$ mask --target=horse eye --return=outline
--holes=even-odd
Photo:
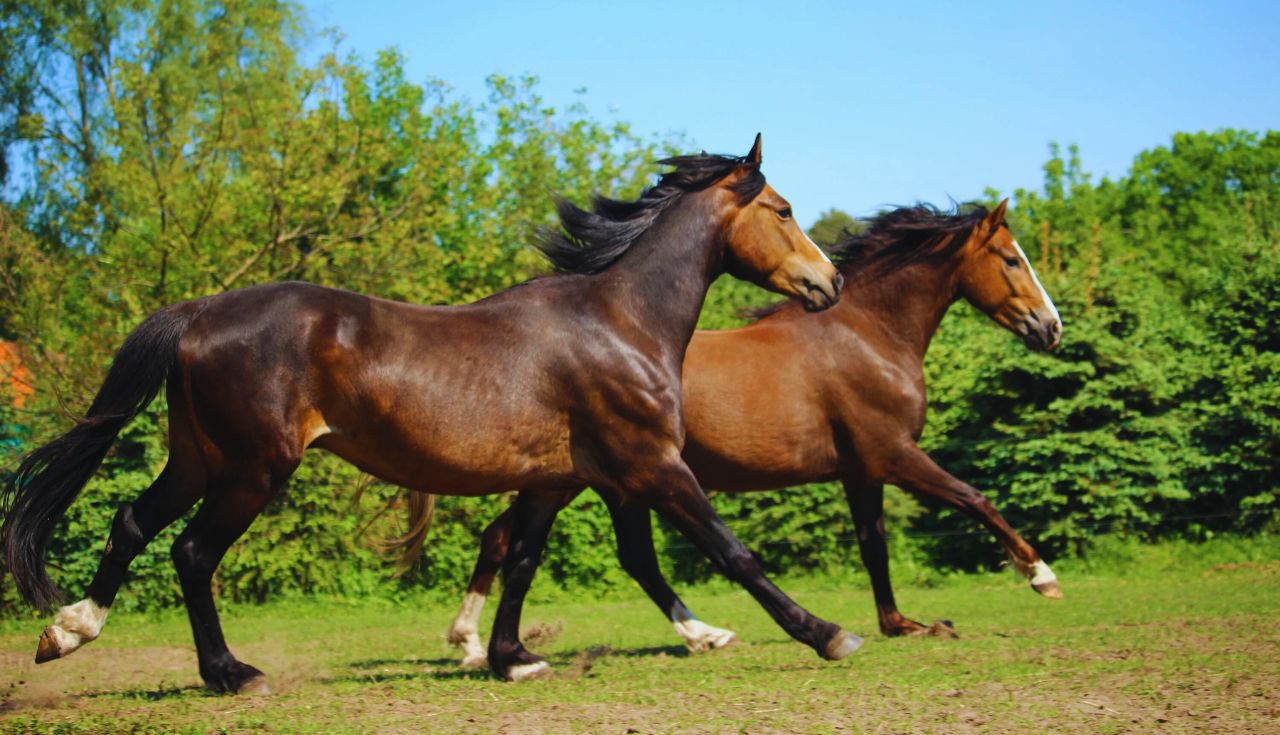
[[[778,215],[785,220],[792,218],[792,211],[790,207],[786,207],[778,211]]]
[[[1015,268],[1019,266],[1019,262],[1018,258],[1014,257],[1005,257],[1004,261],[1007,266],[1011,268]]]

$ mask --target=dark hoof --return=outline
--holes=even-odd
[[[271,689],[265,674],[254,667],[237,661],[225,672],[213,673],[203,676],[208,689],[220,693],[230,693],[252,695],[270,694]]]
[[[863,639],[842,629],[827,645],[822,653],[823,658],[834,661],[842,659],[859,649],[863,643]]]
[[[259,675],[248,680],[242,684],[236,689],[235,693],[239,695],[256,696],[264,696],[272,693],[272,689],[268,680],[264,675]]]
[[[950,620],[941,620],[934,623],[918,633],[918,635],[948,639],[957,639],[959,636]]]

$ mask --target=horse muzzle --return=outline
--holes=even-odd
[[[1038,318],[1033,311],[1024,322],[1026,330],[1023,336],[1024,342],[1029,349],[1047,352],[1053,351],[1060,343],[1062,332],[1062,324],[1060,319],[1054,317]]]
[[[807,310],[815,312],[824,310],[833,306],[839,301],[841,291],[844,284],[844,276],[835,270],[830,278],[805,276],[801,280],[802,293],[801,298]]]

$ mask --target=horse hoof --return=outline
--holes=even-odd
[[[709,643],[712,650],[724,648],[732,644],[737,641],[736,635],[733,631],[725,630],[721,630],[719,635]]]
[[[1046,598],[1058,600],[1063,599],[1063,594],[1057,580],[1032,585],[1033,589]]]
[[[483,667],[488,664],[487,656],[483,654],[477,656],[469,654],[463,658],[460,664],[461,667],[470,669]]]
[[[81,646],[83,641],[79,635],[64,630],[56,625],[45,627],[39,642],[35,658],[35,663],[40,664],[64,657],[75,651]]]
[[[689,652],[695,654],[723,648],[737,640],[735,632],[707,625],[697,620],[678,622],[675,627],[685,640],[686,647]]]
[[[950,620],[940,620],[935,622],[922,631],[921,634],[925,636],[948,639],[957,639],[959,636]]]
[[[551,666],[545,661],[538,661],[530,664],[521,664],[515,665],[509,668],[506,674],[507,680],[514,682],[546,678],[551,675]]]
[[[834,661],[842,659],[859,649],[863,643],[863,639],[842,629],[827,645],[823,654],[824,658]]]
[[[253,677],[242,683],[236,691],[236,695],[253,696],[264,696],[272,693],[272,689],[266,675],[259,675]]]

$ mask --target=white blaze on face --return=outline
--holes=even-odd
[[[831,264],[831,260],[823,250],[802,230],[802,234],[804,235],[805,239],[819,254],[822,259],[829,264]]]
[[[1027,269],[1036,287],[1038,288],[1043,301],[1046,305],[1051,313],[1052,318],[1061,323],[1061,319],[1056,307],[1039,280],[1028,258],[1016,240],[1013,241],[1014,246]]]

